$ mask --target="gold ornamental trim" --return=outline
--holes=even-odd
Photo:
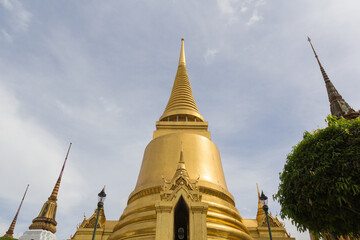
[[[162,188],[161,186],[155,186],[157,187],[153,187],[145,189],[142,190],[129,197],[128,203],[126,204],[129,204],[138,199],[146,196],[161,193],[159,192],[163,189]]]
[[[145,207],[139,208],[137,208],[131,211],[127,212],[127,213],[122,215],[120,219],[120,221],[127,217],[127,216],[131,215],[135,213],[150,211],[153,211],[151,210],[155,211],[156,209],[154,205],[150,205]]]
[[[214,189],[202,186],[199,186],[199,188],[200,192],[205,194],[217,197],[224,200],[228,202],[234,206],[235,206],[235,203],[233,199],[226,194],[222,192],[218,191]]]
[[[117,229],[120,229],[128,225],[135,223],[148,221],[152,220],[156,220],[156,214],[152,215],[138,217],[125,221],[117,226]]]
[[[252,240],[252,237],[247,233],[238,229],[231,228],[227,227],[220,226],[216,224],[214,226],[212,223],[212,226],[208,226],[207,229],[207,233],[208,237],[210,236],[215,237],[217,238],[222,237],[226,239],[237,240]]]
[[[129,204],[140,198],[144,197],[149,195],[158,194],[162,191],[162,187],[160,186],[154,186],[156,187],[152,187],[144,189],[140,191],[129,197],[128,203],[126,204]],[[231,197],[224,193],[214,189],[202,186],[199,186],[199,191],[202,193],[209,195],[214,196],[226,201],[231,204],[235,206],[235,202],[234,201]]]
[[[227,217],[221,216],[207,216],[206,218],[207,222],[211,222],[219,224],[228,226],[239,230],[245,232],[249,234],[249,232],[244,224],[239,221],[234,220],[236,219],[230,219],[232,218],[225,216]],[[208,214],[211,215],[211,213]]]
[[[138,230],[128,232],[121,234],[115,237],[118,239],[122,239],[127,238],[132,236],[136,236],[138,238],[142,236],[150,237],[148,236],[151,235],[155,235],[156,233],[156,228],[152,227],[150,228],[146,228]]]
[[[232,217],[236,216],[239,220],[241,222],[243,222],[243,220],[242,218],[236,210],[226,207],[216,204],[209,202],[208,205],[209,203],[208,211],[209,211],[226,215],[230,217]]]

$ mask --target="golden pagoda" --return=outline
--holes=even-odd
[[[234,199],[227,188],[219,152],[216,146],[211,140],[208,124],[200,113],[194,99],[186,67],[184,44],[184,39],[182,39],[178,68],[170,97],[164,112],[156,124],[156,129],[153,134],[153,138],[147,146],[144,153],[143,159],[135,189],[129,196],[126,208],[118,221],[108,221],[103,214],[98,226],[99,232],[96,233],[95,240],[171,240],[175,239],[210,240],[232,239],[236,240],[269,239],[269,235],[264,233],[266,229],[263,224],[264,218],[243,220],[236,208]],[[78,226],[75,234],[71,236],[71,240],[90,240],[94,226],[88,222],[95,222],[84,217],[84,221]],[[290,239],[282,225],[275,218],[271,218],[276,225],[279,234],[274,234],[273,239]],[[90,219],[97,215],[95,211]]]
[[[224,176],[219,152],[215,144],[211,141],[207,123],[198,111],[192,92],[186,67],[184,44],[183,38],[178,68],[170,98],[163,114],[156,124],[156,130],[153,135],[153,140],[146,146],[142,164],[135,189],[129,196],[128,204],[114,230],[108,240],[131,239],[175,239],[206,239],[251,239],[249,232],[235,206],[233,197],[228,191]]]
[[[31,225],[29,226],[29,230],[24,233],[18,240],[56,240],[55,231],[56,233],[56,227],[57,223],[55,219],[57,210],[57,197],[62,177],[66,163],[72,143],[70,143],[63,165],[60,174],[51,194],[47,201],[44,203],[42,208],[38,216],[33,220]]]

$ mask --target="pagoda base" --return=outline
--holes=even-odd
[[[19,239],[20,240],[55,240],[57,239],[55,235],[51,232],[46,230],[42,230],[38,229],[40,230],[29,230],[24,233]]]

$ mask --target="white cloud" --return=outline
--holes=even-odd
[[[237,17],[237,1],[227,0],[217,0],[218,7],[220,11],[221,15],[225,16],[226,20],[227,18],[227,23],[230,24],[237,21],[239,17],[238,15]]]
[[[11,0],[0,0],[0,4],[2,4],[4,8],[5,8],[10,11],[13,9],[13,3],[12,5]]]
[[[60,144],[56,138],[33,119],[28,116],[22,116],[19,112],[21,105],[12,92],[0,85],[0,133],[0,149],[3,161],[0,162],[0,175],[5,179],[12,179],[10,184],[2,184],[0,194],[0,198],[5,199],[14,203],[18,203],[23,190],[28,182],[30,186],[27,196],[27,203],[44,202],[51,192],[51,189],[55,183],[65,156],[64,144]],[[76,183],[82,183],[81,176],[74,167],[65,172],[67,178]],[[74,201],[69,201],[64,204],[65,209],[71,207],[78,200]],[[77,195],[71,186],[69,190],[70,195]],[[14,178],[14,173],[21,177]],[[43,179],[54,180],[49,182]]]
[[[10,42],[12,42],[8,40],[13,38],[9,37],[14,33],[22,33],[27,31],[32,15],[23,5],[20,1],[16,0],[0,0],[0,6],[2,5],[5,10],[7,14],[3,17],[5,18],[6,25],[2,27],[2,31],[5,36],[6,40]]]
[[[94,101],[90,104],[86,106],[69,105],[65,103],[58,100],[56,101],[56,105],[64,114],[66,116],[70,118],[72,122],[78,123],[84,126],[85,125],[90,128],[100,128],[104,131],[112,131],[119,125],[118,121],[123,110],[116,104],[110,100],[104,97],[100,97]]]
[[[246,21],[246,25],[250,26],[251,25],[261,20],[263,18],[262,17],[259,13],[259,8],[264,5],[266,4],[265,0],[217,0],[217,4],[221,15],[225,17],[227,19],[227,23],[230,24],[237,22],[247,16],[250,11],[252,12],[252,15],[250,16],[250,20]]]
[[[215,56],[218,52],[218,50],[216,49],[207,49],[207,50],[204,56],[205,61],[207,64],[213,61],[213,60]]]
[[[8,33],[4,30],[1,30],[2,33],[4,37],[7,41],[11,43],[13,41],[13,37]]]
[[[248,26],[250,26],[262,20],[264,18],[260,15],[259,14],[257,10],[255,10],[252,14],[252,15],[247,23]]]
[[[241,6],[240,12],[245,13],[248,9],[248,7],[243,6],[242,8]]]

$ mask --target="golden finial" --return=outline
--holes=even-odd
[[[185,163],[183,159],[183,144],[181,140],[181,145],[180,156],[179,165],[181,163]]]
[[[258,196],[258,200],[260,201],[260,194],[258,186],[258,183],[256,183]]]
[[[181,49],[179,61],[179,65],[186,65],[185,57],[184,42],[184,38],[182,38],[181,41]]]
[[[27,192],[29,187],[29,183],[26,188],[25,192],[22,199],[16,214],[8,230],[4,236],[2,237],[6,237],[13,238],[13,234],[14,230],[18,215],[22,205]]]

